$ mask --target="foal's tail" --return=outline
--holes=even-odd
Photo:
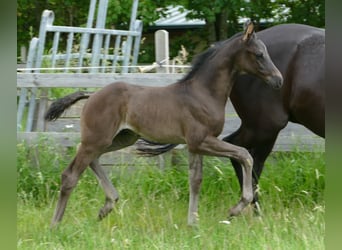
[[[64,111],[78,101],[82,99],[86,99],[90,97],[90,95],[94,93],[95,92],[78,91],[76,92],[68,95],[59,99],[58,99],[51,104],[50,107],[46,113],[44,118],[48,121],[52,121],[57,119],[62,115]]]
[[[165,153],[179,145],[177,144],[161,144],[150,141],[143,138],[141,138],[136,142],[135,147],[137,154],[145,156],[156,156]]]

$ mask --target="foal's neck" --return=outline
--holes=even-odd
[[[234,53],[230,52],[229,48],[222,48],[222,51],[220,51],[210,60],[205,64],[196,78],[197,84],[204,86],[218,101],[226,103],[231,91],[234,81],[235,76],[236,78],[237,73],[234,68],[234,58],[233,60]]]

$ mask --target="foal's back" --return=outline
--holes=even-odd
[[[92,95],[85,104],[81,116],[81,130],[82,140],[87,141],[90,145],[94,140],[105,141],[109,146],[114,138],[121,130],[128,129],[140,136],[158,142],[164,142],[185,143],[183,131],[183,126],[189,111],[185,100],[180,93],[182,90],[182,85],[177,83],[162,87],[154,87],[142,86],[121,82],[115,82],[106,86]],[[188,93],[187,99],[191,98]]]

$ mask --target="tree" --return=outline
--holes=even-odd
[[[241,1],[235,0],[216,0],[212,1],[202,0],[187,0],[185,1],[181,1],[186,8],[192,12],[187,16],[190,18],[195,18],[204,19],[206,23],[205,27],[205,31],[207,36],[207,40],[209,44],[219,40],[227,39],[229,27],[235,31],[238,24],[237,22],[239,14],[241,7]]]
[[[205,30],[207,35],[207,40],[209,44],[215,41],[222,40],[241,30],[241,25],[239,22],[239,18],[244,17],[249,18],[255,22],[257,30],[273,25],[281,23],[301,23],[319,27],[325,27],[325,8],[324,1],[320,0],[214,0],[210,1],[206,0],[178,0],[176,4],[180,4],[192,12],[187,16],[190,18],[198,18],[206,20],[206,26]],[[265,26],[261,27],[261,20],[267,20],[262,24]]]
[[[180,5],[190,11],[189,18],[198,18],[206,21],[205,29],[202,32],[200,37],[206,41],[206,47],[217,40],[223,40],[241,30],[241,24],[239,21],[241,17],[251,18],[256,24],[257,29],[265,28],[272,25],[289,22],[307,24],[319,27],[325,27],[325,5],[323,0],[210,0],[139,0],[138,18],[143,20],[145,30],[149,25],[159,18],[160,15],[164,15],[167,5]],[[63,1],[53,0],[18,0],[17,15],[18,52],[21,45],[27,45],[32,37],[38,35],[40,21],[42,13],[44,9],[50,9],[54,11],[55,15],[55,24],[75,26],[83,26],[86,24],[90,0],[67,0]],[[106,23],[107,28],[126,29],[128,28],[131,12],[132,0],[109,0]],[[261,20],[272,20],[272,22],[263,23],[263,27],[261,27]]]
[[[284,22],[293,23],[300,23],[314,26],[324,28],[325,26],[325,1],[321,0],[280,0],[279,2],[289,9],[289,13],[288,13]]]
[[[42,13],[46,9],[54,10],[55,16],[54,24],[61,25],[78,26],[86,23],[88,12],[89,0],[66,0],[62,1],[54,0],[17,0],[17,40],[18,52],[21,45],[29,46],[28,45],[32,37],[38,36],[40,22]]]
[[[46,9],[54,10],[55,15],[55,20],[53,24],[67,26],[85,26],[87,19],[90,2],[92,0],[66,0],[62,1],[56,0],[17,0],[17,35],[18,52],[21,45],[27,46],[33,36],[38,36],[39,28],[42,12]],[[109,0],[107,13],[106,24],[108,28],[124,29],[128,29],[131,12],[132,0]],[[159,7],[167,6],[172,1],[162,0],[152,1],[154,0],[140,0],[139,3],[139,11],[138,9],[139,18],[143,20],[145,26],[159,18],[159,13],[163,12],[164,9]],[[155,11],[158,7],[160,11]]]

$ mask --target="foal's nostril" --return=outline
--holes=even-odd
[[[267,83],[273,87],[273,88],[277,89],[281,88],[281,87],[283,84],[283,80],[282,76],[277,75],[275,76],[271,76],[267,79]]]
[[[275,88],[279,88],[277,89],[281,88],[281,87],[283,83],[283,78],[281,77],[276,77],[275,82]]]

